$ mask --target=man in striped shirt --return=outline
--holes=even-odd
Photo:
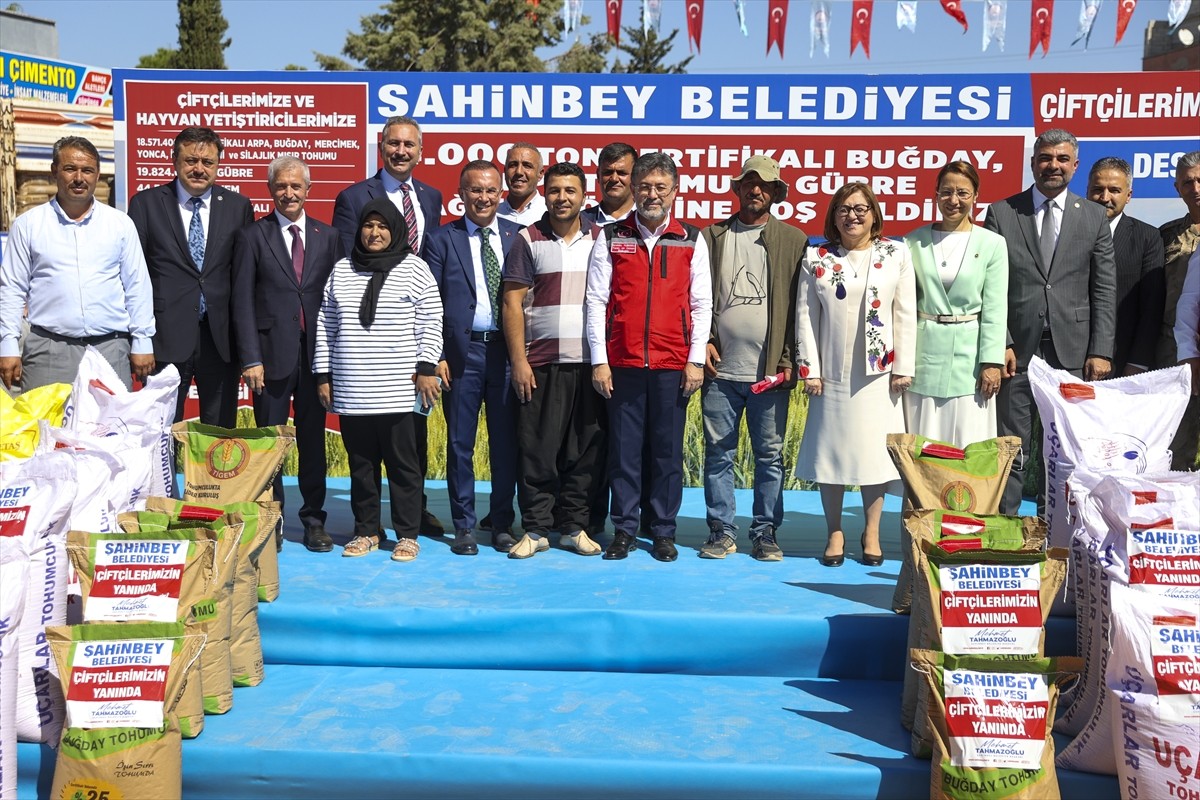
[[[580,213],[586,193],[586,176],[578,165],[566,161],[549,167],[543,179],[547,210],[541,219],[519,232],[505,261],[502,317],[511,366],[511,382],[520,404],[517,417],[518,469],[518,499],[525,536],[509,551],[509,558],[526,558],[549,548],[548,534],[553,528],[561,532],[560,544],[584,555],[598,555],[602,549],[585,533],[604,473],[607,423],[603,400],[591,385],[591,368],[584,321],[587,267],[594,241],[591,226],[581,226]]]

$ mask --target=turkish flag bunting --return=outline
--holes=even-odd
[[[850,55],[854,53],[856,46],[861,43],[865,55],[869,58],[870,35],[874,0],[853,0],[853,19],[851,23],[851,40]]]
[[[606,0],[607,20],[607,26],[608,34],[613,40],[614,44],[619,44],[620,27],[621,23],[622,0]]]
[[[694,41],[694,49],[698,54],[700,51],[700,44],[703,20],[704,0],[688,0],[687,7],[687,28],[689,43],[689,48],[691,48]]]
[[[1137,0],[1118,0],[1117,21],[1115,44],[1120,42],[1124,34],[1137,4]]]
[[[767,40],[767,55],[770,52],[772,45],[776,45],[782,59],[784,51],[784,44],[788,10],[788,0],[769,0],[769,10]]]
[[[941,4],[944,10],[961,24],[965,33],[968,29],[968,24],[966,15],[962,8],[962,0],[941,0]]]
[[[1031,22],[1030,59],[1040,44],[1042,48],[1044,57],[1049,52],[1053,15],[1053,0],[1032,0]]]

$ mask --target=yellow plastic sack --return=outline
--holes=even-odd
[[[0,461],[28,458],[34,454],[39,438],[38,421],[44,419],[57,428],[62,426],[64,411],[72,389],[71,384],[57,383],[43,386],[24,392],[14,399],[7,392],[0,390]]]

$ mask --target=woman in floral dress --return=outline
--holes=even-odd
[[[828,567],[844,563],[843,500],[846,485],[860,485],[865,519],[861,539],[862,563],[872,567],[884,563],[878,534],[885,491],[900,478],[886,451],[886,434],[906,431],[900,396],[911,384],[915,366],[916,318],[915,281],[908,250],[903,244],[881,238],[883,220],[876,196],[865,183],[848,183],[834,193],[825,220],[826,244],[808,248],[799,279],[796,326],[799,375],[811,400],[795,475],[818,483],[829,535],[821,562]]]

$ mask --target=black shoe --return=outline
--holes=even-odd
[[[883,553],[875,554],[870,554],[865,551],[865,532],[860,539],[860,544],[862,548],[862,553],[861,562],[864,566],[873,567],[879,567],[884,563],[885,559]]]
[[[304,546],[310,551],[315,552],[330,552],[333,547],[333,541],[322,525],[319,523],[306,528],[303,539]]]
[[[284,539],[282,517],[280,517],[276,524],[274,531],[274,536],[276,548],[276,553],[282,552]]]
[[[419,527],[419,533],[426,536],[437,537],[444,535],[445,530],[443,525],[434,514],[427,509],[423,507]]]
[[[678,552],[673,539],[669,537],[659,537],[654,539],[651,552],[653,557],[657,560],[664,562],[671,562],[676,560],[678,556]]]
[[[604,560],[618,560],[625,559],[629,554],[631,550],[636,550],[637,546],[637,541],[635,537],[629,534],[618,531],[615,535],[613,540],[602,556]]]
[[[493,531],[492,536],[492,545],[496,551],[508,554],[517,543],[517,540],[512,533],[510,528],[505,530]]]
[[[457,555],[472,556],[478,554],[478,546],[474,535],[469,529],[463,529],[455,531],[455,538],[450,548],[452,553]]]
[[[828,546],[828,542],[826,552],[822,554],[819,559],[821,564],[826,567],[839,567],[843,565],[845,560],[844,551],[844,542],[842,552],[831,555],[827,554]]]
[[[492,521],[490,513],[489,513],[478,522],[477,528],[481,531],[491,531],[492,527]]]

